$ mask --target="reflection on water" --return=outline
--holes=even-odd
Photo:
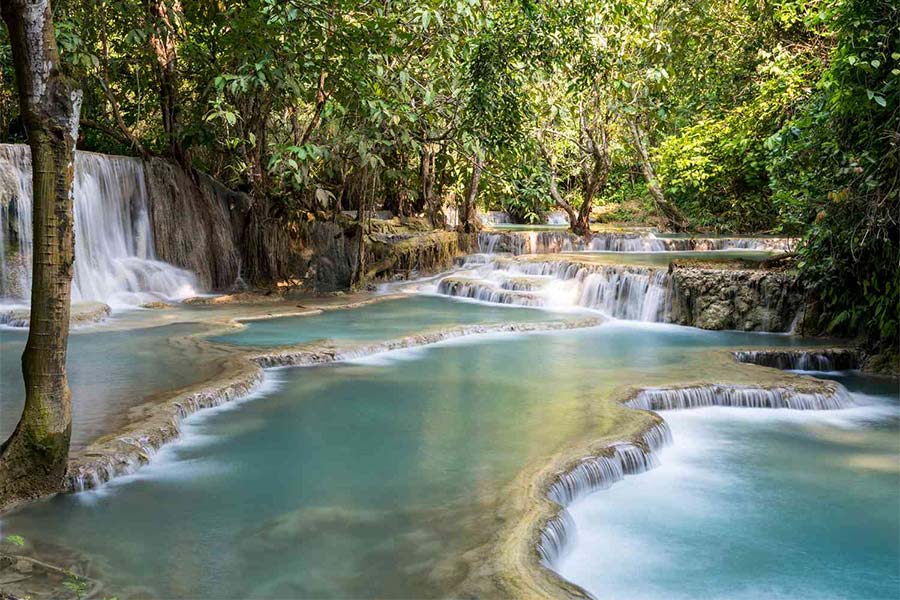
[[[649,385],[723,374],[721,358],[710,359],[709,347],[790,345],[798,342],[792,337],[612,323],[588,330],[494,337],[437,345],[410,359],[274,371],[277,385],[267,397],[242,404],[238,409],[213,410],[188,419],[184,441],[168,446],[151,466],[101,489],[33,505],[4,519],[4,531],[17,533],[37,544],[55,544],[88,554],[117,597],[430,597],[450,594],[469,571],[463,554],[492,540],[501,525],[498,512],[508,508],[512,480],[527,465],[542,464],[564,445],[613,433],[643,416],[606,400],[625,384]],[[734,365],[727,376],[757,372],[752,366]]]
[[[173,390],[209,379],[219,371],[216,362],[221,354],[200,354],[195,347],[185,348],[167,342],[171,338],[203,330],[201,325],[180,324],[127,331],[104,331],[100,329],[76,332],[69,336],[67,372],[72,395],[73,424],[72,447],[76,451],[100,435],[113,431],[127,421],[126,409],[145,402],[151,394]],[[5,440],[13,431],[22,411],[25,395],[20,359],[27,339],[27,331],[0,327],[0,440]]]

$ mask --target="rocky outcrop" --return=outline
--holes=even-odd
[[[414,222],[372,221],[371,230],[366,239],[367,260],[364,281],[368,283],[396,279],[407,279],[446,270],[452,267],[455,259],[460,253],[458,238],[456,232],[423,230]],[[347,218],[336,221],[314,221],[303,226],[304,257],[306,264],[304,280],[311,291],[326,292],[349,288],[356,267],[358,246],[358,230],[355,223]]]
[[[670,322],[712,330],[731,329],[750,331],[763,331],[786,332],[791,330],[804,304],[804,293],[795,273],[782,271],[675,268],[670,274],[672,288]]]
[[[236,227],[252,201],[246,195],[232,192],[205,176],[199,176],[196,181],[181,167],[159,158],[153,158],[144,163],[144,167],[150,201],[150,216],[156,252],[160,259],[196,273],[201,288],[208,290],[226,289],[234,285],[240,275],[240,257]]]

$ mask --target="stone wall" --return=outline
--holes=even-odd
[[[159,158],[153,158],[145,163],[145,173],[150,203],[151,220],[157,257],[161,260],[192,271],[197,275],[199,284],[206,290],[221,290],[230,288],[238,281],[240,273],[240,254],[236,232],[250,201],[246,195],[234,193],[205,176],[197,174],[197,181],[181,167]]]

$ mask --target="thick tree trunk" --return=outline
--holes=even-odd
[[[372,195],[366,192],[359,200],[357,215],[357,251],[355,268],[351,277],[351,289],[358,289],[365,284],[366,278],[366,245],[369,229],[369,222],[371,217],[372,207],[369,199]]]
[[[649,154],[643,141],[643,133],[638,122],[632,118],[629,123],[633,143],[635,147],[649,191],[659,213],[674,231],[683,231],[686,227],[686,221],[678,209],[666,200],[659,182],[649,158]]]
[[[150,41],[157,58],[157,68],[160,90],[160,103],[164,133],[166,137],[168,152],[173,159],[186,168],[191,167],[182,144],[182,129],[178,96],[177,38],[176,23],[182,12],[180,0],[168,3],[164,0],[144,0],[151,20],[151,30]]]
[[[480,225],[477,219],[476,212],[476,202],[480,180],[483,169],[483,159],[480,153],[476,152],[469,183],[467,187],[460,217],[460,228],[465,233],[475,233],[480,229]]]
[[[31,153],[33,185],[33,275],[30,329],[22,361],[26,398],[23,413],[12,435],[0,448],[0,508],[58,491],[64,482],[71,431],[71,405],[65,365],[69,326],[71,281],[73,273],[74,249],[72,188],[74,169],[74,153],[82,95],[61,72],[49,0],[3,0],[0,11],[8,29],[13,54],[21,113],[25,122]]]

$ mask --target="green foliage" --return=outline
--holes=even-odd
[[[900,189],[900,49],[896,25],[900,17],[900,10],[894,2],[850,0],[839,4],[831,15],[838,41],[828,69],[822,75],[813,99],[799,108],[793,118],[769,140],[773,196],[783,222],[797,228],[808,223],[800,250],[802,261],[798,264],[808,285],[823,306],[823,328],[836,333],[864,335],[872,346],[896,347],[900,338]]]
[[[505,209],[523,222],[540,221],[558,203],[577,210],[587,200],[610,221],[651,217],[660,204],[674,204],[696,229],[742,232],[771,231],[802,237],[800,270],[822,305],[824,329],[895,341],[898,335],[898,173],[900,57],[896,0],[698,0],[687,3],[672,0],[540,3],[529,0],[232,0],[220,2],[174,2],[170,0],[57,0],[56,34],[65,69],[85,91],[80,148],[116,153],[179,154],[171,148],[174,138],[194,165],[230,185],[272,200],[273,216],[293,227],[299,219],[327,218],[370,200],[391,210],[422,214],[426,203],[458,203],[464,195],[477,156],[484,166],[478,201],[486,207]],[[7,33],[0,30],[0,135],[4,141],[21,141]],[[161,36],[171,43],[177,57],[172,84],[178,128],[166,127],[164,83],[158,53]],[[153,8],[166,10],[169,21],[154,15]]]
[[[4,543],[8,543],[17,546],[25,546],[25,540],[22,536],[14,534],[3,536],[2,540]]]

